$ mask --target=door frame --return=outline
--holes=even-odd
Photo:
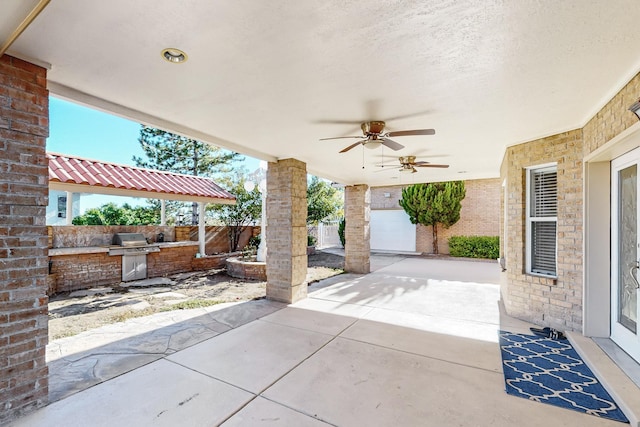
[[[610,336],[613,341],[640,363],[640,339],[636,322],[636,332],[634,333],[618,321],[620,283],[618,279],[620,274],[627,274],[626,270],[619,272],[619,257],[618,220],[619,212],[617,208],[619,205],[618,172],[636,165],[636,237],[635,248],[636,252],[635,261],[640,258],[640,253],[638,243],[640,239],[640,193],[640,148],[636,148],[611,161],[611,236],[611,254],[610,305],[611,309]],[[638,312],[638,301],[636,305],[636,320]],[[628,268],[624,265],[623,269]]]
[[[620,156],[640,146],[640,121],[616,136],[596,150],[584,157],[583,166],[583,199],[584,203],[583,234],[583,311],[582,315],[583,335],[590,337],[610,338],[611,325],[611,255],[610,251],[611,205],[611,160]]]

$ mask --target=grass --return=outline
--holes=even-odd
[[[155,306],[148,307],[142,310],[130,310],[111,316],[109,323],[114,323],[123,322],[130,319],[148,316],[153,314],[178,310],[184,310],[207,307],[219,304],[222,301],[203,299],[194,299],[170,305],[159,307],[153,307]]]
[[[219,304],[221,303],[221,301],[204,299],[195,299],[177,303],[163,308],[159,311],[167,312],[166,311],[180,310],[184,310],[207,307]]]

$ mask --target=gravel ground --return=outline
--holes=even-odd
[[[159,312],[200,307],[225,302],[236,302],[264,298],[266,290],[266,282],[235,279],[227,275],[223,268],[205,271],[179,274],[166,278],[159,279],[156,284],[146,287],[125,287],[118,284],[111,287],[102,287],[84,291],[58,294],[50,298],[49,307],[49,339],[52,340],[77,334],[83,331],[135,317],[150,315]],[[317,250],[317,253],[308,257],[307,283],[311,283],[342,273],[344,266],[344,257]]]

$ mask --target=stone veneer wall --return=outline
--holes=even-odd
[[[582,300],[583,284],[582,275],[583,173],[582,154],[583,142],[581,130],[575,130],[507,148],[501,171],[502,179],[506,179],[507,207],[505,222],[508,240],[501,243],[501,251],[506,260],[506,279],[502,285],[502,296],[507,312],[511,315],[537,324],[548,325],[560,329],[582,331]],[[525,209],[526,201],[525,186],[526,181],[525,168],[557,161],[558,175],[557,272],[558,280],[525,274]]]
[[[501,181],[497,178],[492,179],[470,180],[465,181],[466,196],[462,203],[460,220],[449,229],[438,227],[439,253],[444,254],[449,254],[448,239],[452,236],[498,236],[500,231],[500,205]],[[401,198],[402,186],[371,187],[371,210],[390,209],[402,209],[398,202]],[[416,252],[433,253],[433,243],[432,227],[427,227],[417,224],[416,229]],[[389,193],[389,197],[384,196]]]
[[[45,69],[4,54],[0,59],[0,319],[0,425],[48,402],[48,371],[45,359],[45,347],[48,341],[47,284],[47,247],[46,208],[48,201],[48,174],[45,145],[49,130],[48,95]]]
[[[305,163],[291,158],[269,163],[267,173],[267,198],[266,203],[268,223],[266,227],[267,257],[267,298],[290,303],[307,297],[307,286],[305,282],[307,270],[307,228],[306,224],[307,212],[307,204],[306,193],[307,187]]]
[[[67,292],[120,283],[122,278],[122,256],[112,256],[104,252],[67,255],[58,255],[50,257],[51,265],[51,273],[47,278],[49,295],[61,292]],[[162,277],[184,272],[199,271],[224,267],[226,258],[230,256],[237,256],[241,252],[228,253],[198,258],[194,258],[198,250],[198,245],[163,247],[160,252],[147,254],[147,262],[148,278]]]
[[[208,255],[229,252],[229,239],[228,228],[225,226],[205,226],[205,253]],[[175,231],[176,241],[198,241],[198,226],[176,226]],[[251,237],[261,234],[261,226],[247,226],[242,232],[239,239],[237,250],[242,250],[248,244]]]
[[[47,226],[49,238],[50,248],[62,248],[100,246],[108,246],[112,244],[114,233],[142,233],[150,242],[155,243],[159,233],[163,233],[165,242],[176,241],[174,227],[170,226],[75,226],[64,226]]]
[[[355,185],[345,187],[345,271],[352,273],[370,273],[370,215],[371,193],[368,185]]]
[[[102,252],[96,253],[65,255],[50,257],[51,273],[48,277],[48,289],[49,295],[61,292],[68,292],[81,289],[86,289],[111,284],[120,283],[122,276],[122,256],[109,256],[108,253]]]

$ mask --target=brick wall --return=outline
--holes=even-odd
[[[120,283],[122,278],[122,256],[111,256],[105,252],[67,255],[58,255],[50,257],[51,263],[51,273],[48,277],[48,284],[49,294],[72,291],[100,286]],[[194,258],[199,246],[192,245],[187,246],[162,248],[160,252],[152,253],[147,255],[147,266],[148,278],[159,277],[185,272],[202,270],[224,266],[225,257],[216,257]]]
[[[640,72],[622,89],[584,126],[583,131],[584,146],[583,151],[585,156],[603,145],[625,130],[638,122],[638,118],[627,109],[640,98]]]
[[[45,142],[48,135],[48,92],[46,88],[46,70],[4,54],[0,59],[0,318],[0,424],[46,404],[48,399],[48,373],[45,358],[48,330],[46,285],[47,265],[47,231],[45,226],[48,186],[48,173],[45,152]]]
[[[67,292],[121,282],[122,272],[122,257],[118,256],[110,256],[106,253],[79,254],[55,256],[50,258],[51,262],[51,281],[50,286],[50,293]]]
[[[473,180],[465,181],[466,197],[462,202],[460,220],[450,228],[438,227],[439,253],[449,254],[448,239],[452,236],[498,236],[500,231],[500,207],[501,179],[491,179]],[[402,209],[397,202],[401,199],[402,186],[389,186],[371,188],[371,209]],[[432,228],[417,224],[416,229],[416,252],[433,253],[433,239]]]
[[[532,322],[562,329],[582,331],[582,205],[583,172],[582,164],[583,142],[581,130],[576,130],[507,148],[501,169],[502,179],[506,179],[507,207],[505,222],[508,240],[502,243],[502,252],[506,259],[506,280],[502,286],[502,297],[509,314]],[[557,162],[558,177],[557,280],[525,274],[525,167]]]
[[[345,187],[345,271],[353,273],[370,273],[370,217],[371,195],[370,188],[366,185],[354,185]]]
[[[198,246],[182,246],[184,247],[164,248],[159,252],[147,254],[147,260],[148,278],[161,277],[182,272],[187,272],[192,270],[192,261],[198,251]]]
[[[307,228],[306,224],[307,212],[307,201],[306,197],[307,183],[306,164],[294,159],[285,159],[269,164],[267,172],[267,198],[266,202],[268,223],[266,229],[267,255],[267,298],[290,303],[307,297],[307,287],[304,283],[307,271]]]

